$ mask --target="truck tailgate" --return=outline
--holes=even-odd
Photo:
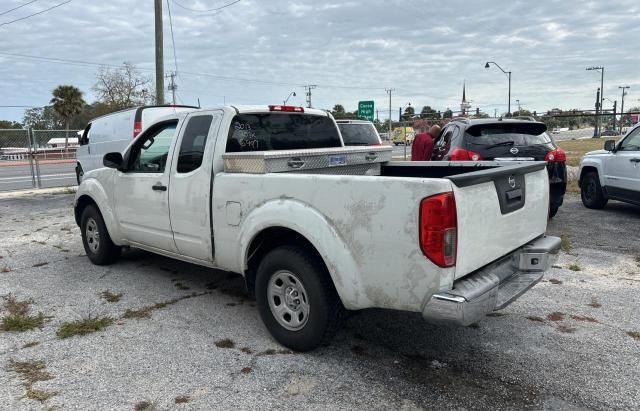
[[[447,177],[453,182],[453,191],[455,196],[458,224],[458,243],[455,279],[460,278],[492,262],[545,233],[547,224],[549,198],[548,177],[544,162],[529,162]]]

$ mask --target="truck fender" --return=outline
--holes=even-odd
[[[96,204],[103,218],[110,236],[114,244],[119,245],[125,245],[122,241],[122,235],[109,199],[103,186],[94,178],[89,178],[84,180],[83,181],[77,191],[74,203],[74,211],[76,214],[76,220],[79,226],[81,216],[77,209],[81,198],[87,196]]]
[[[580,167],[579,182],[581,182],[583,177],[585,173],[593,170],[597,171],[600,182],[601,187],[605,188],[605,181],[603,169],[602,164],[602,160],[598,158],[595,157],[591,158],[584,158],[581,163]]]
[[[244,273],[247,268],[249,246],[255,237],[263,230],[274,227],[286,228],[296,232],[304,237],[313,245],[324,261],[334,285],[343,304],[347,309],[353,309],[367,305],[368,299],[361,291],[362,287],[361,277],[358,267],[350,249],[336,231],[330,221],[310,205],[291,199],[281,199],[267,202],[254,209],[243,221],[239,237],[240,249],[238,265]]]

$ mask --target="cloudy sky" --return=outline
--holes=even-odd
[[[225,103],[266,104],[281,102],[292,90],[298,94],[289,103],[304,106],[305,84],[315,84],[313,106],[327,109],[340,102],[349,110],[356,110],[358,100],[374,100],[381,119],[388,117],[388,99],[384,88],[393,88],[393,116],[408,102],[419,109],[426,104],[440,110],[459,109],[463,80],[467,85],[467,99],[486,113],[507,111],[507,77],[495,67],[484,69],[485,61],[495,61],[512,74],[512,109],[517,106],[516,98],[524,108],[541,111],[555,107],[592,109],[601,78],[598,72],[585,70],[586,66],[605,65],[605,97],[620,100],[620,85],[631,85],[625,106],[640,105],[640,79],[637,72],[640,47],[640,7],[636,1],[603,1],[543,0],[536,2],[511,0],[439,1],[400,0],[322,1],[243,0],[219,12],[198,12],[226,5],[233,0],[170,0],[178,64],[178,103],[213,105]],[[110,0],[76,0],[22,21],[10,22],[56,5],[65,0],[1,0],[0,11],[0,119],[21,120],[24,108],[7,106],[41,106],[47,104],[56,84],[73,84],[82,89],[88,102],[95,99],[91,90],[99,64],[117,65],[128,60],[152,77],[154,65],[154,1]],[[164,0],[165,71],[175,70],[166,0]],[[26,3],[32,3],[10,13],[6,11]]]

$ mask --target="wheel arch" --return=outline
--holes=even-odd
[[[335,231],[328,219],[306,205],[293,201],[286,201],[286,207],[283,203],[263,205],[248,216],[243,225],[250,228],[243,231],[240,237],[240,266],[249,290],[253,291],[257,266],[264,255],[278,246],[289,244],[303,247],[315,253],[323,262],[331,278],[332,283],[345,307],[349,309],[363,308],[370,305],[361,289],[360,273],[349,248]]]

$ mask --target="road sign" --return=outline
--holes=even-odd
[[[374,101],[360,101],[358,105],[358,117],[362,118],[369,121],[373,121],[374,119]]]

